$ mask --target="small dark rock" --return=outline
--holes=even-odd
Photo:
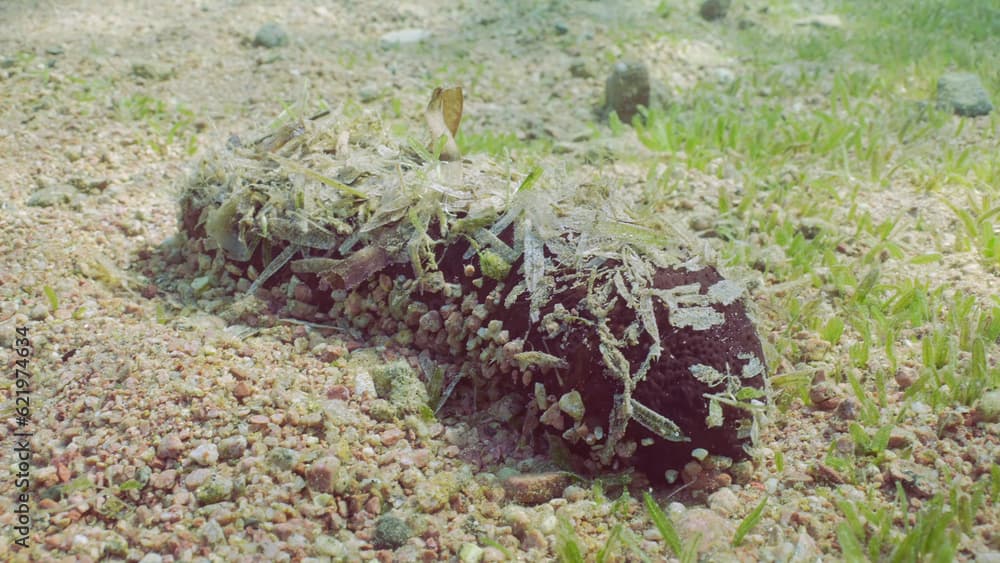
[[[579,60],[574,62],[570,65],[569,70],[572,77],[579,78],[592,78],[593,74],[586,64],[585,62]]]
[[[569,28],[566,24],[561,22],[557,22],[554,26],[554,30],[557,35],[564,35],[569,32]]]
[[[514,502],[525,505],[533,505],[543,503],[559,496],[564,489],[571,483],[571,478],[568,473],[558,472],[540,473],[510,476],[502,482],[506,492]]]
[[[408,524],[398,517],[391,514],[387,514],[380,517],[376,522],[373,540],[373,545],[378,549],[396,549],[404,545],[413,533]]]
[[[835,383],[828,381],[821,381],[816,383],[810,388],[809,395],[811,402],[816,406],[825,410],[831,410],[838,405],[831,405],[831,402],[838,397],[839,393]]]
[[[823,463],[819,463],[811,468],[811,473],[815,480],[822,483],[837,484],[842,484],[846,482],[846,480],[840,472],[833,468]]]
[[[253,40],[253,45],[257,47],[274,48],[286,45],[288,42],[288,36],[284,29],[276,23],[272,22],[268,22],[261,27],[257,32]]]
[[[245,437],[241,436],[231,436],[221,440],[219,444],[219,459],[224,461],[229,460],[233,460],[241,458],[244,454],[247,446],[247,441]]]
[[[315,461],[310,467],[307,473],[307,480],[310,488],[320,492],[333,493],[336,480],[341,464],[338,458],[332,456],[328,456]]]
[[[605,112],[609,114],[614,111],[622,123],[630,123],[637,113],[640,106],[649,107],[650,103],[650,83],[648,69],[642,62],[618,62],[614,66],[611,74],[606,82],[606,97]]]
[[[971,73],[949,73],[944,75],[939,79],[937,87],[938,106],[952,109],[957,115],[967,117],[975,117],[989,114],[993,107],[987,92],[978,76]]]
[[[860,408],[859,404],[854,398],[846,398],[837,405],[835,413],[838,417],[844,420],[854,420],[858,417]]]
[[[699,11],[701,17],[707,21],[713,21],[725,18],[731,4],[731,0],[705,0],[701,5]]]
[[[903,449],[911,446],[916,438],[913,432],[901,427],[895,427],[891,429],[887,445],[888,448],[893,449]]]
[[[184,449],[183,442],[177,434],[169,434],[160,441],[157,450],[157,457],[161,459],[174,459],[179,458]]]
[[[937,424],[937,432],[939,437],[954,434],[958,429],[964,425],[965,421],[965,417],[961,414],[953,410],[947,410],[939,413]]]
[[[917,380],[917,375],[913,369],[905,367],[897,370],[896,374],[894,376],[895,381],[900,388],[904,390],[909,388]]]

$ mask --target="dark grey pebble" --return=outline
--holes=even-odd
[[[989,114],[993,107],[988,94],[978,76],[973,73],[948,73],[939,78],[937,89],[938,103],[946,109],[950,108],[958,115],[968,117],[975,117]]]
[[[606,82],[606,101],[605,110],[607,114],[614,110],[622,123],[630,123],[638,111],[639,106],[650,107],[650,83],[648,70],[642,62],[618,62],[614,66],[611,74]]]
[[[699,12],[702,18],[708,21],[713,21],[725,18],[731,3],[731,0],[706,0],[701,4]]]
[[[253,41],[253,45],[258,47],[273,48],[283,46],[288,43],[288,35],[282,27],[273,22],[268,22],[261,27],[257,32]]]

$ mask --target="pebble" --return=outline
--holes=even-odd
[[[521,547],[526,550],[539,549],[543,550],[548,548],[548,543],[544,534],[540,530],[534,529],[528,529],[525,533],[521,543]]]
[[[199,487],[195,492],[195,497],[200,506],[214,504],[229,499],[232,494],[235,485],[231,479],[215,474],[213,474],[210,478]]]
[[[394,427],[383,431],[380,435],[381,443],[386,446],[391,447],[405,437],[405,434],[403,430],[399,428]]]
[[[27,205],[34,207],[50,207],[62,205],[67,205],[71,206],[77,202],[79,195],[77,191],[73,186],[66,184],[54,184],[35,191],[27,200]]]
[[[225,438],[219,442],[219,457],[223,460],[236,460],[243,456],[247,446],[247,441],[245,437],[237,435]]]
[[[150,480],[150,484],[157,489],[171,489],[176,482],[177,476],[177,471],[173,469],[168,469],[153,475]]]
[[[820,29],[838,29],[843,27],[843,21],[837,14],[816,14],[795,21],[795,25],[802,26],[811,26]]]
[[[561,396],[558,403],[561,410],[572,418],[578,421],[583,418],[585,406],[581,395],[576,389]]]
[[[764,484],[766,492],[770,495],[774,495],[777,491],[779,483],[777,478],[772,477],[766,480]]]
[[[212,545],[220,543],[224,540],[225,534],[220,524],[214,519],[210,519],[201,526],[199,532],[201,535],[209,545]]]
[[[973,416],[977,421],[991,423],[1000,422],[1000,390],[993,390],[983,394],[975,404],[973,408]]]
[[[823,463],[818,463],[809,469],[815,480],[822,483],[837,484],[842,484],[847,481],[839,471],[828,465]]]
[[[185,487],[190,490],[195,490],[209,479],[213,473],[211,469],[205,468],[200,468],[193,471],[186,476],[184,480]]]
[[[268,452],[267,456],[267,460],[270,465],[277,470],[284,471],[292,469],[298,460],[298,452],[288,448],[276,447]]]
[[[916,380],[918,375],[915,370],[904,367],[899,369],[898,369],[894,376],[894,379],[900,389],[904,390],[910,387]]]
[[[954,434],[965,423],[965,416],[954,410],[946,410],[939,413],[937,424],[938,437],[943,437],[947,435]]]
[[[572,62],[569,69],[571,76],[584,79],[593,78],[593,73],[584,61],[580,60]]]
[[[160,440],[157,450],[157,457],[161,459],[174,459],[179,457],[183,450],[183,444],[180,438],[177,434],[169,434]]]
[[[286,45],[288,42],[288,36],[284,29],[276,23],[272,22],[267,22],[257,32],[253,40],[253,45],[257,47],[274,48]]]
[[[624,123],[631,123],[632,119],[638,112],[639,106],[650,107],[650,83],[648,70],[644,63],[635,61],[630,62],[619,62],[615,64],[605,86],[605,110],[609,115],[613,110],[617,115],[619,120]]]
[[[542,503],[557,497],[571,482],[570,476],[562,472],[546,472],[541,473],[514,475],[506,478],[502,483],[506,493],[514,502],[524,505],[533,505]]]
[[[837,405],[835,413],[838,417],[844,420],[856,420],[860,411],[860,405],[854,398],[846,398]]]
[[[355,388],[353,394],[359,397],[366,397],[374,398],[378,396],[374,380],[369,372],[363,370],[355,373]]]
[[[799,534],[794,545],[790,542],[785,542],[780,546],[781,560],[800,562],[811,561],[819,561],[823,560],[823,554],[817,546],[815,541],[804,528]]]
[[[718,490],[710,495],[707,500],[709,508],[725,516],[733,515],[740,508],[740,502],[737,496],[729,487]]]
[[[820,381],[811,386],[809,393],[809,397],[812,403],[818,408],[825,410],[832,410],[838,405],[834,403],[834,399],[839,395],[839,391],[835,383],[828,381]]]
[[[132,64],[131,71],[132,75],[143,79],[159,81],[165,81],[175,76],[175,69],[168,64],[158,61],[137,61]]]
[[[339,540],[331,536],[324,535],[317,537],[314,544],[316,549],[317,554],[329,557],[338,560],[346,559],[347,553],[346,546]]]
[[[731,69],[724,67],[720,67],[713,69],[712,74],[716,83],[723,86],[728,86],[736,81],[736,74]]]
[[[754,471],[753,462],[746,460],[740,462],[734,463],[732,467],[729,471],[734,481],[739,484],[746,484],[750,482],[753,477]]]
[[[448,504],[452,492],[450,485],[453,483],[447,478],[447,474],[442,473],[437,475],[434,479],[418,482],[414,489],[413,500],[422,513],[428,514],[437,512],[444,509]]]
[[[887,447],[891,449],[903,449],[912,445],[915,440],[915,434],[908,429],[896,426],[892,428],[888,439]]]
[[[731,0],[706,0],[700,5],[699,13],[704,20],[708,21],[713,21],[725,18],[731,4]]]
[[[341,464],[338,458],[334,456],[328,456],[319,459],[312,463],[307,473],[307,481],[311,489],[322,492],[329,493],[333,493]]]
[[[698,553],[705,553],[728,546],[734,532],[733,524],[727,519],[712,510],[705,508],[696,507],[688,510],[680,516],[678,523],[678,532],[686,545],[693,541],[696,536],[700,536],[698,544]]]
[[[932,498],[937,491],[938,472],[932,469],[909,460],[898,459],[891,462],[886,470],[885,481],[889,483],[901,483],[909,494],[925,499]]]
[[[463,563],[478,563],[482,560],[484,553],[484,549],[473,543],[464,543],[459,550],[459,560]]]
[[[562,416],[558,403],[552,403],[542,414],[539,418],[540,422],[560,431],[565,428],[565,422]]]
[[[939,78],[937,86],[937,96],[939,106],[952,109],[958,116],[973,117],[987,115],[992,111],[993,107],[988,94],[979,77],[971,73],[957,72],[955,73],[947,73]]]
[[[395,47],[416,44],[427,40],[432,36],[431,32],[425,29],[411,28],[392,31],[382,35],[380,38],[380,45],[383,47]]]
[[[350,397],[350,391],[348,387],[344,385],[332,385],[327,391],[326,395],[328,399],[334,400],[347,401]]]
[[[570,485],[564,489],[562,495],[568,502],[577,502],[586,499],[587,495],[587,490],[576,485]]]
[[[189,459],[194,462],[203,466],[207,466],[216,464],[219,458],[219,453],[216,444],[206,443],[198,446],[189,454]]]
[[[687,511],[687,507],[683,503],[677,502],[670,502],[666,508],[666,512],[671,518],[676,519],[683,515]]]
[[[243,381],[238,381],[234,386],[232,391],[233,395],[236,399],[241,401],[246,398],[251,396],[253,392],[251,388],[247,383]]]
[[[376,522],[373,540],[373,545],[379,549],[396,549],[405,544],[412,534],[412,530],[406,522],[400,518],[392,514],[387,514],[380,517]]]
[[[379,95],[379,87],[375,84],[365,84],[358,90],[359,100],[363,103],[368,103],[377,99]]]

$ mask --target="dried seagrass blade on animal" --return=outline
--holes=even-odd
[[[585,182],[575,183],[563,171],[516,173],[482,155],[466,155],[460,180],[442,175],[440,164],[412,154],[384,134],[376,116],[335,112],[321,120],[308,121],[295,137],[268,152],[230,146],[203,160],[184,188],[181,199],[181,228],[192,252],[209,254],[199,275],[214,277],[219,293],[245,286],[279,313],[315,323],[340,325],[367,340],[391,344],[433,363],[435,404],[427,407],[433,414],[443,397],[467,395],[498,400],[513,395],[524,410],[522,429],[526,438],[542,433],[555,434],[590,470],[638,465],[655,478],[684,465],[695,448],[734,458],[744,458],[757,433],[766,396],[764,359],[742,284],[726,278],[697,254],[684,233],[655,231],[631,220],[625,198],[615,196],[591,169]],[[439,125],[453,138],[459,122],[438,111]],[[438,92],[435,107],[444,108],[446,96]]]
[[[461,155],[456,140],[462,117],[463,107],[463,91],[461,87],[451,87],[447,88],[437,87],[433,92],[430,100],[425,111],[425,118],[431,134],[431,140],[428,149],[432,154],[439,154],[440,160],[451,161],[460,159]]]

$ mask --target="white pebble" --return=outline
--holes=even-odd
[[[189,458],[194,462],[204,466],[213,465],[218,461],[219,454],[217,446],[210,443],[198,445],[189,455]]]
[[[765,483],[765,488],[768,494],[773,494],[777,491],[778,483],[778,478],[769,478]]]
[[[677,518],[684,514],[687,510],[685,506],[681,503],[677,502],[671,502],[667,507],[667,514],[672,517]]]
[[[711,509],[723,515],[727,516],[733,514],[739,508],[740,504],[739,500],[732,490],[728,488],[723,488],[711,494],[708,498],[708,504]]]
[[[359,371],[355,376],[355,396],[362,397],[367,396],[371,398],[377,397],[377,394],[374,382],[370,374],[366,371]]]

